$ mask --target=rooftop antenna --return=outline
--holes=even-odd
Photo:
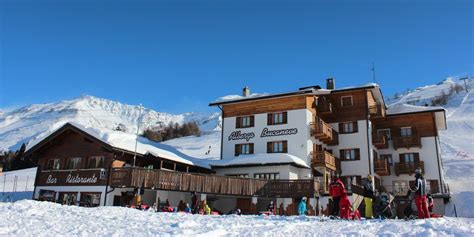
[[[469,77],[467,76],[464,77],[459,79],[464,81],[465,89],[467,93],[469,92],[468,89],[466,81]]]
[[[142,110],[142,104],[139,104],[139,115],[137,119],[137,127],[135,143],[135,147],[133,161],[133,167],[137,166],[136,165],[137,146],[138,140],[139,127],[141,114]]]
[[[372,64],[372,68],[371,68],[373,80],[373,83],[376,83],[375,74],[375,66],[373,62]]]

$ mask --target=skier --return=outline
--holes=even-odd
[[[364,188],[363,197],[364,195],[365,211],[365,218],[373,218],[372,203],[373,203],[374,193],[374,189],[371,175],[368,175],[363,187]]]
[[[302,216],[306,215],[307,211],[306,202],[306,197],[302,197],[302,198],[298,206],[298,213],[301,217]]]
[[[415,170],[415,185],[416,185],[413,191],[415,192],[415,200],[417,208],[418,214],[418,218],[421,219],[428,218],[430,217],[430,213],[428,209],[426,195],[426,181],[422,175],[422,171],[420,167]]]
[[[340,215],[341,219],[348,219],[346,220],[352,219],[351,217],[351,213],[352,205],[346,192],[343,192],[341,196],[340,203]]]
[[[343,192],[345,192],[345,188],[343,182],[338,178],[333,178],[329,188],[330,196],[331,196],[333,201],[333,205],[330,215],[334,216],[338,216],[339,214],[339,208],[340,204],[339,204],[342,193]]]
[[[186,203],[185,205],[184,212],[187,213],[191,213],[191,209],[189,203]]]
[[[196,192],[192,192],[191,204],[192,212],[193,214],[198,213],[199,209],[198,199],[197,196]]]
[[[273,201],[270,201],[269,205],[267,207],[267,211],[272,214],[274,215],[276,214],[275,211],[275,206]]]

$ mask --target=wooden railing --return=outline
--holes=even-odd
[[[403,136],[393,137],[393,143],[394,149],[404,148],[408,148],[417,147],[421,148],[421,137],[417,135],[413,135],[411,136]]]
[[[322,114],[325,115],[329,115],[333,113],[333,107],[331,102],[319,102],[317,106],[316,105],[317,112]]]
[[[316,152],[311,152],[312,162],[312,166],[315,167],[322,167],[330,169],[334,171],[338,170],[337,169],[336,164],[336,159],[334,155],[326,151],[314,151]]]
[[[379,149],[387,149],[388,147],[388,137],[384,134],[378,134],[375,132],[373,132],[372,135],[372,144]]]
[[[323,142],[323,143],[327,144],[335,141],[335,140],[334,136],[338,136],[338,134],[333,132],[333,131],[332,127],[321,119],[320,118],[316,118],[316,122],[314,122],[310,123],[311,129],[311,135]]]
[[[390,166],[388,161],[389,160],[384,158],[380,158],[378,159],[374,159],[374,167],[375,173],[376,173],[381,176],[391,175],[390,174]]]
[[[319,191],[319,182],[313,179],[297,180],[270,180],[243,178],[191,173],[180,172],[160,170],[152,170],[141,168],[115,168],[111,170],[110,182],[110,186],[115,187],[141,187],[153,189],[174,191],[193,192],[228,195],[252,196],[269,197],[283,197],[294,198],[303,196],[308,197],[314,196]]]
[[[397,176],[401,174],[410,174],[408,175],[414,174],[416,169],[419,168],[421,168],[423,172],[424,170],[424,162],[422,161],[418,161],[420,162],[401,162],[395,163],[395,173]]]

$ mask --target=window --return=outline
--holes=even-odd
[[[405,154],[400,154],[400,162],[403,163],[415,163],[419,162],[419,153],[403,153]]]
[[[232,177],[247,178],[249,178],[249,175],[247,174],[228,174],[225,176]]]
[[[236,128],[244,128],[253,127],[254,125],[254,116],[252,115],[253,116],[248,116],[236,117]]]
[[[90,156],[88,160],[88,164],[87,168],[91,169],[94,168],[104,168],[105,157],[103,156]]]
[[[235,147],[235,156],[250,154],[254,154],[254,145],[253,143],[250,143],[246,144],[236,144]]]
[[[391,154],[380,154],[380,159],[384,160],[383,159],[389,160],[388,161],[389,165],[393,166],[391,165],[393,165],[393,161],[392,156]]]
[[[390,129],[379,129],[378,128],[377,133],[379,137],[385,136],[388,140],[391,140],[391,134]]]
[[[408,189],[408,182],[406,181],[393,181],[393,193],[396,195],[405,195],[407,193]]]
[[[340,150],[340,154],[341,160],[345,161],[360,160],[360,149],[358,148],[354,149],[344,149]]]
[[[400,128],[400,133],[402,137],[407,137],[412,136],[412,128],[410,127],[402,127],[404,128]]]
[[[344,183],[345,187],[348,192],[352,192],[352,188],[351,190],[352,185],[360,183],[358,181],[359,178],[360,180],[360,176],[343,176],[342,179]]]
[[[76,157],[72,158],[69,158],[67,164],[67,169],[79,169],[80,167],[81,161],[81,157]]]
[[[353,106],[353,100],[352,96],[342,96],[341,99],[341,106],[344,107],[349,107]]]
[[[271,142],[268,142],[267,145],[267,153],[287,153],[287,141],[275,141]]]
[[[348,133],[354,133],[358,132],[358,125],[357,121],[352,121],[354,122],[347,122],[339,123],[339,133],[343,134]]]
[[[279,173],[256,173],[255,175],[254,173],[254,178],[257,179],[263,179],[272,180],[276,180],[280,178],[279,175]]]
[[[81,193],[80,196],[80,206],[93,207],[99,206],[100,205],[101,193]]]
[[[287,124],[287,112],[278,112],[276,113],[269,113],[267,116],[267,125],[272,125]]]
[[[46,170],[59,170],[60,168],[60,160],[58,159],[52,159],[48,160],[46,167]]]

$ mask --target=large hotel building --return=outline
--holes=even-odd
[[[348,191],[369,175],[374,175],[373,182],[378,191],[392,193],[401,211],[407,203],[406,195],[416,168],[422,168],[429,191],[435,198],[437,213],[444,213],[444,202],[449,199],[449,191],[444,181],[438,131],[446,129],[445,109],[439,108],[402,105],[386,106],[380,87],[374,84],[358,87],[336,89],[334,79],[327,79],[325,89],[318,86],[306,87],[288,93],[270,94],[250,94],[249,88],[244,88],[242,96],[210,103],[222,111],[221,159],[213,161],[201,161],[164,147],[157,143],[140,140],[138,153],[133,150],[134,140],[127,143],[114,141],[112,136],[102,136],[73,124],[67,124],[28,149],[26,154],[38,161],[39,166],[35,183],[34,198],[60,202],[73,199],[73,204],[86,205],[131,205],[138,191],[143,195],[142,201],[148,204],[159,203],[183,208],[183,203],[191,202],[191,192],[197,192],[201,200],[206,199],[213,209],[225,213],[238,207],[245,213],[257,213],[263,210],[270,201],[275,201],[279,214],[295,215],[298,200],[303,196],[308,197],[308,206],[311,214],[327,213],[329,206],[328,186],[332,176],[340,176],[345,183]]]

